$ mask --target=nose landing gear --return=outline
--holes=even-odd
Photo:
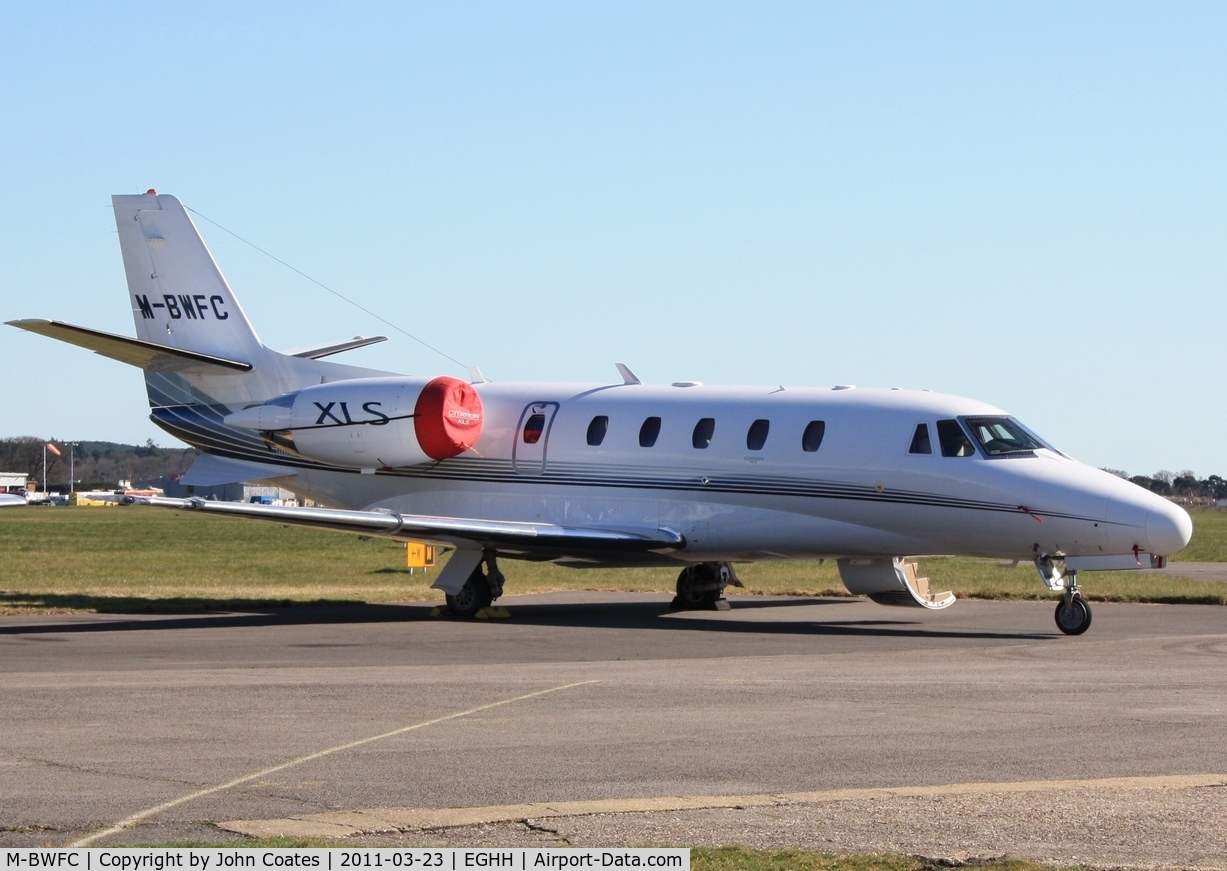
[[[1069,635],[1080,635],[1087,631],[1091,624],[1092,616],[1089,604],[1082,596],[1078,587],[1076,570],[1069,569],[1059,555],[1055,557],[1044,554],[1035,559],[1035,565],[1044,583],[1050,590],[1063,592],[1063,596],[1057,604],[1055,615],[1055,622],[1062,633]]]
[[[1089,603],[1082,597],[1075,584],[1067,589],[1066,593],[1057,604],[1055,614],[1055,620],[1058,627],[1065,635],[1079,635],[1085,632],[1091,625],[1092,615]]]

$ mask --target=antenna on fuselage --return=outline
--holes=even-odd
[[[642,384],[639,378],[623,363],[615,363],[617,369],[623,379],[624,385],[638,385]]]

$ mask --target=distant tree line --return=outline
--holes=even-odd
[[[165,448],[157,446],[151,439],[141,446],[95,441],[79,441],[71,451],[75,489],[114,489],[120,480],[131,480],[135,485],[166,476],[180,475],[189,468],[198,452],[190,448]],[[28,473],[30,485],[38,489],[42,484],[44,446],[50,442],[62,453],[57,457],[51,450],[46,451],[48,489],[53,492],[69,491],[70,447],[66,441],[26,436],[0,439],[0,472]]]
[[[1212,475],[1200,480],[1191,470],[1184,470],[1178,473],[1163,470],[1148,476],[1130,476],[1127,472],[1113,469],[1104,469],[1137,485],[1160,495],[1172,497],[1227,499],[1227,480],[1217,475]]]
[[[75,456],[73,476],[77,479],[76,489],[113,489],[120,480],[131,480],[135,485],[161,478],[179,475],[187,470],[199,452],[190,448],[165,448],[157,446],[151,438],[142,446],[95,441],[79,441],[73,451]],[[67,492],[70,460],[69,442],[53,439],[48,440],[27,436],[0,439],[0,472],[27,472],[32,486],[41,486],[44,445],[51,441],[61,451],[62,457],[47,451],[47,481],[49,490]],[[1109,472],[1160,495],[1174,497],[1227,499],[1227,480],[1215,474],[1200,480],[1190,469],[1179,472],[1159,471],[1149,476],[1132,476],[1122,470],[1104,469]]]

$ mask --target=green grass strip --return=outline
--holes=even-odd
[[[404,548],[393,541],[266,523],[142,508],[33,507],[0,513],[0,550],[7,564],[0,578],[0,613],[108,612],[125,613],[263,609],[302,604],[379,604],[442,599],[429,585],[439,569],[411,574],[404,566]],[[672,592],[678,569],[569,569],[548,564],[503,560],[507,594],[574,590]],[[922,559],[919,567],[935,589],[952,589],[958,597],[1030,600],[1053,599],[1029,562],[1010,569],[988,560]],[[1205,583],[1173,576],[1122,572],[1087,572],[1081,578],[1085,596],[1098,602],[1227,604],[1227,584]],[[728,589],[731,595],[847,596],[832,561],[765,561],[736,567],[747,590]],[[1227,511],[1196,512],[1193,543],[1180,557],[1227,562]]]

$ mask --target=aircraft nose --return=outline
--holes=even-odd
[[[1180,507],[1164,500],[1162,504],[1156,505],[1149,510],[1147,515],[1146,532],[1149,551],[1156,554],[1169,555],[1182,549],[1190,542],[1193,529],[1192,521],[1188,513]]]

